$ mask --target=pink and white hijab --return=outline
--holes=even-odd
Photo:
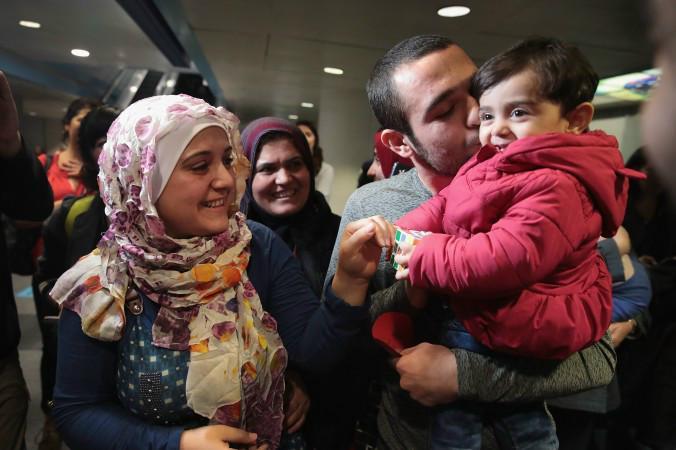
[[[100,159],[99,184],[110,226],[93,252],[82,259],[59,279],[51,293],[55,300],[81,317],[83,332],[90,337],[105,341],[116,341],[122,337],[125,320],[125,301],[130,288],[141,292],[160,306],[152,331],[154,345],[170,349],[192,351],[186,386],[187,404],[197,413],[219,423],[242,427],[258,434],[260,443],[266,442],[276,447],[281,434],[283,414],[284,371],[287,359],[274,319],[264,311],[257,293],[247,275],[251,234],[238,207],[249,171],[248,162],[242,152],[236,116],[222,108],[215,108],[203,101],[184,95],[149,97],[130,105],[112,125]],[[208,126],[217,126],[225,130],[233,150],[237,197],[230,209],[229,228],[219,235],[178,240],[166,235],[163,223],[154,206],[182,152],[195,134]]]

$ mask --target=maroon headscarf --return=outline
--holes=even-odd
[[[374,143],[376,154],[380,162],[383,174],[384,174],[385,178],[389,178],[392,174],[392,170],[395,163],[403,164],[409,167],[413,167],[412,161],[408,158],[401,157],[401,156],[394,152],[382,142],[381,137],[382,131],[377,131],[374,136]]]

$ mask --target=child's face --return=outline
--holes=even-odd
[[[521,138],[553,132],[564,132],[568,130],[569,124],[568,120],[562,116],[560,104],[539,98],[536,88],[537,82],[535,74],[531,70],[526,70],[505,80],[485,91],[479,100],[480,106],[479,112],[480,118],[480,140],[482,145],[490,144],[502,149],[514,141]]]

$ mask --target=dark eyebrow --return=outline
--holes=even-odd
[[[202,156],[211,156],[212,152],[208,150],[203,150],[192,154],[183,160],[182,163],[185,163]]]
[[[520,105],[532,106],[538,103],[538,101],[531,99],[517,99],[512,101],[507,104],[510,107],[514,107]]]
[[[289,162],[293,162],[298,161],[304,162],[302,156],[298,155],[289,158],[281,162],[281,164],[285,164]],[[267,166],[273,166],[277,165],[277,161],[269,162],[264,160],[261,162],[262,161],[257,162],[256,167]]]
[[[214,152],[210,150],[205,149],[192,154],[183,160],[182,163],[184,163],[199,157],[206,156],[211,156]],[[224,154],[226,154],[230,152],[232,152],[232,148],[229,144],[224,150]]]

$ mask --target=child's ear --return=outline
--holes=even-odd
[[[410,146],[406,137],[403,133],[390,129],[386,129],[381,132],[381,142],[397,154],[405,158],[410,158],[415,153],[411,146]]]
[[[576,134],[580,134],[588,130],[589,126],[594,114],[594,106],[589,102],[584,102],[576,106],[576,107],[565,116],[569,123],[567,131]]]

